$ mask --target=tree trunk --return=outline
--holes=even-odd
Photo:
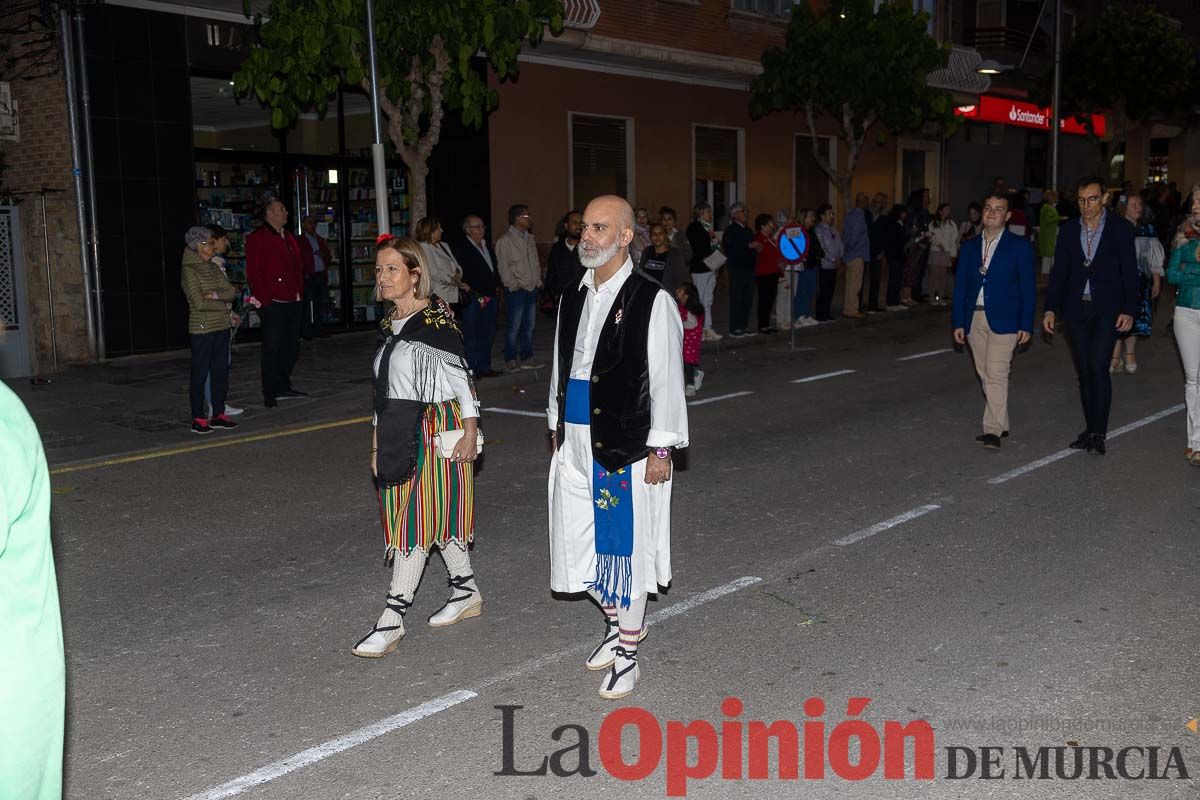
[[[428,166],[427,162],[417,158],[409,167],[409,189],[411,198],[410,215],[410,225],[415,225],[416,221],[428,216],[427,209],[427,194],[426,187],[428,172]]]
[[[426,67],[418,56],[413,58],[409,72],[410,94],[403,107],[399,107],[383,94],[380,98],[381,106],[388,119],[388,135],[409,172],[410,212],[410,227],[427,215],[427,193],[428,161],[432,151],[440,139],[441,125],[444,114],[442,87],[445,75],[450,66],[442,39],[438,35],[431,44],[430,51],[434,58],[433,67]],[[426,95],[428,95],[428,126],[423,133],[418,133],[421,129],[421,120],[426,111]]]

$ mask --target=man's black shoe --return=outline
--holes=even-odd
[[[983,446],[988,449],[999,449],[1001,446],[1001,439],[999,436],[992,434],[986,434],[982,436]]]
[[[480,379],[485,378],[491,378],[500,376],[505,373],[494,370],[489,369],[480,372],[476,374],[476,377]]]
[[[1085,449],[1088,445],[1091,435],[1088,431],[1080,433],[1076,440],[1075,440],[1067,446],[1072,449]]]
[[[982,434],[976,437],[977,442],[983,443],[988,435],[986,434]],[[1003,431],[999,438],[1004,439],[1009,437],[1009,431]]]
[[[1106,454],[1106,447],[1105,436],[1100,434],[1093,434],[1089,439],[1087,445],[1087,452],[1102,455]]]
[[[278,403],[275,399],[264,399],[264,408],[273,408],[277,407]]]
[[[307,397],[307,393],[292,388],[286,390],[277,394],[276,399],[295,399]]]

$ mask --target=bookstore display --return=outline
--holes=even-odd
[[[375,241],[380,229],[376,207],[376,193],[369,163],[337,161],[341,166],[299,167],[289,170],[286,182],[281,180],[282,170],[278,163],[240,163],[236,161],[201,160],[195,165],[199,224],[219,224],[229,232],[230,248],[225,258],[229,280],[240,293],[234,307],[241,310],[250,292],[246,275],[244,240],[260,224],[255,215],[268,195],[289,201],[289,228],[299,236],[302,217],[311,214],[317,218],[317,233],[326,239],[333,256],[326,268],[328,276],[328,294],[324,307],[326,324],[338,325],[374,323],[382,312],[374,296]],[[407,177],[403,169],[387,169],[387,184],[390,219],[385,229],[398,236],[410,234],[410,197],[407,190]],[[243,314],[242,328],[258,328],[262,322],[253,310]]]

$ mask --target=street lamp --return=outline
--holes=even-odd
[[[1050,111],[1051,147],[1050,187],[1057,189],[1059,169],[1060,111],[1061,58],[1062,42],[1061,33],[1062,11],[1062,0],[1055,0],[1054,45],[1054,61],[1052,85],[1052,99]],[[1019,73],[1023,67],[1039,24],[1049,0],[1044,0],[1041,7],[1020,62],[1015,66],[1002,64],[992,59],[987,59],[981,62],[976,69],[979,74],[992,75],[1007,73]]]

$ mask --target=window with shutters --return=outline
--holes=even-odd
[[[591,199],[601,195],[612,194],[632,199],[632,121],[625,118],[579,114],[571,112],[570,116],[571,136],[571,164],[570,177],[572,202],[575,208],[583,209]]]

